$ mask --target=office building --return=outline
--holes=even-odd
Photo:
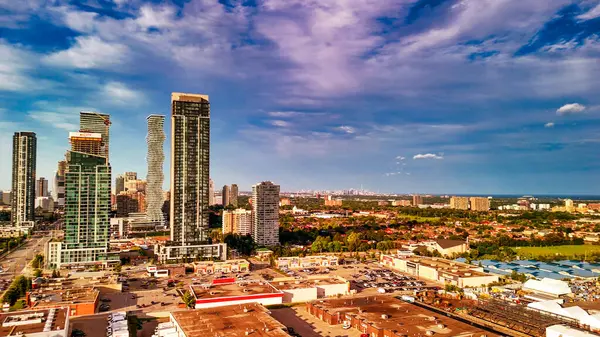
[[[209,166],[210,144],[210,105],[207,95],[176,93],[172,93],[171,100],[172,113],[171,118],[171,169],[170,180],[171,192],[169,208],[170,241],[163,245],[155,246],[155,252],[160,262],[174,261],[183,257],[190,258],[196,258],[200,257],[226,259],[227,251],[227,245],[223,243],[207,245],[209,222]]]
[[[412,204],[413,206],[417,206],[423,204],[423,199],[421,195],[413,195],[412,200]]]
[[[239,193],[237,184],[232,184],[230,190],[229,203],[235,207],[238,207],[238,195]]]
[[[488,198],[486,197],[471,197],[470,200],[470,209],[474,211],[489,211],[490,207],[490,202]]]
[[[164,220],[162,210],[164,200],[162,188],[164,176],[163,172],[164,154],[164,143],[165,139],[164,124],[165,116],[159,115],[151,115],[147,117],[148,128],[147,143],[147,164],[148,168],[147,173],[146,198],[147,204],[146,213],[148,220],[162,223]]]
[[[80,132],[69,132],[69,141],[71,145],[71,150],[76,152],[92,154],[98,156],[104,156],[105,151],[102,145],[102,136],[100,133]]]
[[[467,197],[462,197],[453,196],[450,200],[450,208],[455,209],[468,210],[469,208],[469,198]]]
[[[100,156],[106,158],[108,163],[109,157],[109,128],[111,124],[109,115],[95,112],[83,112],[83,110],[80,114],[80,132],[83,133],[101,134],[100,151]],[[92,151],[90,154],[94,154]]]
[[[58,165],[54,180],[53,197],[55,204],[55,209],[63,210],[65,203],[65,175],[67,167],[67,162],[63,160],[58,162]]]
[[[224,210],[222,217],[222,231],[223,235],[230,234],[228,233],[238,234],[243,236],[252,234],[252,212],[248,210],[242,209],[237,209],[235,210]]]
[[[570,209],[572,209],[574,207],[574,203],[572,199],[566,199],[564,200],[565,208]]]
[[[43,177],[40,177],[36,182],[36,197],[47,197],[49,196],[48,189],[48,180]]]
[[[172,107],[171,128],[171,201],[170,206],[171,240],[185,246],[206,241],[206,234],[208,227],[208,212],[210,133],[210,105],[207,95],[173,93],[171,100]]]
[[[19,226],[24,222],[35,221],[35,195],[36,163],[37,139],[35,132],[16,132],[13,136],[13,154],[12,177],[12,186],[11,217],[13,225]]]
[[[125,191],[125,176],[123,175],[118,175],[115,179],[115,195],[117,195],[124,191]]]
[[[279,245],[279,200],[280,186],[269,181],[262,182],[253,186],[252,202],[253,210],[253,229],[252,234],[254,241],[259,245],[266,246]]]
[[[215,204],[214,195],[214,183],[212,179],[209,179],[209,197],[208,195],[209,200],[208,202],[209,206],[213,205]]]
[[[226,207],[230,205],[230,188],[228,185],[224,185],[222,189],[222,203],[224,207]]]

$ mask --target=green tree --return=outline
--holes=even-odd
[[[33,276],[37,278],[37,277],[41,277],[42,275],[42,270],[40,269],[35,269],[33,275]]]
[[[114,267],[114,271],[118,273],[120,273],[122,270],[122,265],[120,264],[118,264]]]
[[[348,248],[349,251],[352,252],[356,251],[359,248],[361,240],[361,236],[360,233],[354,232],[352,232],[347,236],[346,241]]]
[[[186,293],[182,296],[182,300],[186,305],[186,306],[190,308],[194,308],[195,304],[195,299],[192,294],[188,291],[186,291]]]

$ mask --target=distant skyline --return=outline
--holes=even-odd
[[[3,14],[0,27],[0,190],[11,190],[12,135],[18,131],[34,131],[38,137],[36,177],[51,177],[68,148],[68,132],[78,130],[80,110],[111,114],[110,154],[113,176],[133,170],[146,179],[146,117],[151,114],[165,114],[165,189],[169,188],[170,92],[202,93],[211,96],[211,174],[216,186],[237,183],[244,192],[260,181],[274,181],[284,192],[305,189],[332,190],[358,188],[390,193],[470,194],[599,195],[600,167],[600,0],[499,1],[495,0],[334,0],[330,1],[264,0],[241,2],[226,0],[153,1],[133,0],[46,1],[25,0],[0,3]]]

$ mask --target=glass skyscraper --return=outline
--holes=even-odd
[[[164,124],[165,116],[159,115],[151,115],[147,117],[148,128],[147,143],[147,162],[148,168],[147,177],[146,200],[147,204],[146,211],[146,216],[149,221],[163,223],[163,216],[162,207],[164,202],[162,189],[164,177],[163,173],[164,153],[163,147],[165,139]]]
[[[171,138],[171,188],[170,211],[171,240],[183,246],[206,242],[208,229],[209,183],[210,105],[207,95],[177,93],[173,93],[171,101],[172,105]]]

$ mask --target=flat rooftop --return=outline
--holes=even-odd
[[[192,285],[191,288],[193,293],[197,299],[217,298],[226,297],[244,296],[256,294],[263,294],[278,293],[280,292],[264,280],[259,282],[243,282],[212,285],[208,287]]]
[[[441,272],[445,272],[449,274],[453,274],[462,277],[485,276],[489,276],[490,274],[474,270],[478,267],[472,265],[440,258],[436,258],[416,256],[405,257],[406,260],[426,266],[434,268]]]
[[[37,302],[37,306],[64,304],[74,304],[79,303],[94,302],[99,295],[99,290],[92,288],[77,288],[62,290],[50,290],[43,288],[42,289],[34,290],[29,293],[30,301]]]
[[[195,336],[216,335],[224,337],[231,336],[244,336],[248,330],[250,336],[281,337],[289,337],[289,334],[283,330],[285,326],[277,321],[267,313],[267,310],[260,304],[252,303],[250,304],[225,306],[207,309],[201,309],[190,311],[180,311],[171,313],[173,318],[181,328],[185,335],[189,337]]]
[[[490,336],[499,336],[470,325],[430,311],[415,305],[394,298],[389,296],[371,296],[369,297],[361,297],[349,299],[337,299],[317,302],[313,302],[314,305],[322,308],[333,314],[349,314],[367,322],[380,329],[396,330],[398,334],[403,334],[407,336],[424,336],[429,329],[437,335],[447,336],[457,336],[468,335],[479,336],[483,335]]]
[[[51,310],[54,312],[52,321],[49,325],[51,331],[64,330],[67,316],[67,308],[57,308],[55,309],[32,310],[0,314],[0,336],[11,336],[34,334],[43,332],[47,322]]]
[[[297,289],[312,288],[320,285],[324,285],[345,284],[346,281],[333,277],[327,277],[329,278],[315,279],[288,280],[284,281],[272,281],[273,286],[280,290],[290,290]]]

